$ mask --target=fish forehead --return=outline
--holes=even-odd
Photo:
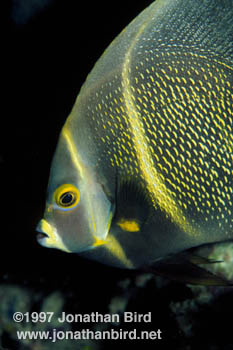
[[[233,190],[232,171],[232,149],[233,144],[232,133],[232,68],[225,62],[210,53],[191,52],[175,49],[162,51],[157,50],[142,56],[130,56],[120,72],[116,72],[106,81],[100,84],[86,96],[86,107],[85,117],[94,132],[89,135],[90,141],[94,141],[99,158],[99,167],[107,163],[112,169],[118,169],[118,173],[138,179],[149,192],[155,209],[159,206],[176,223],[194,234],[205,224],[216,227],[227,235],[232,231],[232,204],[231,199]]]

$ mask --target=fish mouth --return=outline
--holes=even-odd
[[[44,240],[49,237],[48,234],[47,234],[43,232],[39,232],[37,235],[37,239],[38,243],[40,243]]]
[[[37,241],[41,246],[49,248],[54,248],[62,250],[67,252],[71,252],[70,251],[64,244],[62,240],[59,236],[55,227],[46,220],[42,219],[38,224],[36,228],[37,233],[38,231],[37,237]]]
[[[36,228],[36,230],[38,233],[36,239],[37,237],[37,241],[40,245],[45,246],[46,242],[49,238],[50,237],[48,233],[45,232],[48,230],[46,230],[49,226],[46,220],[42,219],[39,223]]]

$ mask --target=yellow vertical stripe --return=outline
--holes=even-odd
[[[137,34],[131,44],[125,56],[124,62],[122,70],[123,90],[124,101],[128,116],[128,120],[130,127],[136,155],[142,174],[142,176],[146,183],[148,191],[155,206],[158,205],[171,219],[174,222],[182,229],[189,234],[196,235],[197,233],[188,221],[182,211],[180,207],[176,204],[174,199],[169,192],[155,167],[147,141],[145,137],[145,130],[138,111],[134,103],[135,98],[133,98],[131,90],[130,71],[130,64],[132,60],[132,52],[141,34],[142,34],[150,20],[148,19],[142,24]]]

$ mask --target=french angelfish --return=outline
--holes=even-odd
[[[213,261],[195,254],[195,247],[233,239],[233,30],[233,0],[157,0],[136,17],[108,48],[96,64],[83,85],[72,110],[61,132],[51,168],[45,213],[37,228],[39,243],[44,246],[82,254],[87,257],[112,266],[153,272],[182,281],[196,284],[225,285],[230,283],[198,266]]]

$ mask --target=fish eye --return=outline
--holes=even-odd
[[[62,195],[60,198],[59,203],[60,204],[63,206],[68,206],[72,205],[75,201],[75,194],[71,192],[67,192],[63,194]]]
[[[54,195],[56,204],[60,207],[70,209],[76,207],[80,200],[80,193],[78,189],[73,185],[71,184],[65,184],[57,188]]]

